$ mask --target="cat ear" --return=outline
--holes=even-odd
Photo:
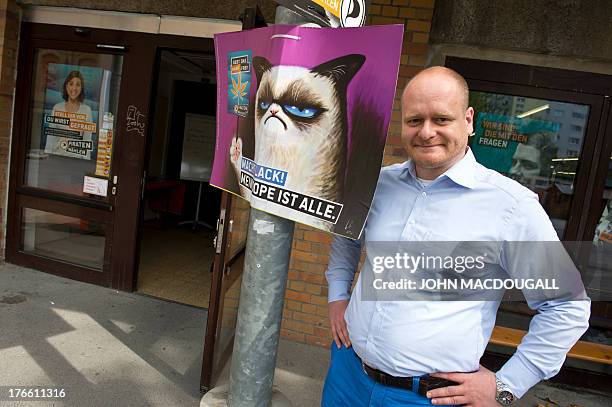
[[[262,77],[265,72],[270,70],[272,67],[272,65],[266,58],[258,56],[254,56],[256,57],[253,57],[253,67],[255,71],[258,83],[260,83]]]
[[[321,64],[311,69],[312,72],[316,74],[328,77],[331,79],[341,87],[347,87],[349,82],[361,67],[365,61],[365,56],[360,54],[350,54],[329,61]]]

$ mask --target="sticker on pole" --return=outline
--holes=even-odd
[[[287,26],[278,26],[242,32],[215,35],[218,84],[217,136],[211,184],[240,196],[249,201],[253,208],[351,238],[359,238],[375,191],[396,89],[403,30],[401,24],[347,29],[322,29]],[[248,70],[252,74],[247,80],[241,75]],[[240,73],[240,83],[233,75]]]
[[[371,0],[311,0],[276,0],[279,4],[290,9],[320,25],[326,27],[360,27],[365,25],[368,10]]]

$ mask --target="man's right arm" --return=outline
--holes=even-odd
[[[350,341],[344,315],[350,296],[350,288],[356,272],[360,256],[361,244],[359,240],[352,240],[347,238],[336,236],[332,244],[329,263],[325,274],[328,282],[328,304],[330,323],[333,338],[338,348],[341,348],[341,343],[348,347],[350,346]]]

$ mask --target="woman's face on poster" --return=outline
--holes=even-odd
[[[78,101],[78,98],[81,93],[82,89],[82,84],[80,78],[76,77],[73,77],[66,85],[66,91],[69,97],[69,100],[74,101]]]

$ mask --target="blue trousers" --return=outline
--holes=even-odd
[[[418,377],[413,380],[413,391],[383,385],[373,380],[363,371],[360,360],[351,347],[338,349],[336,345],[332,342],[331,351],[331,362],[324,385],[321,406],[326,407],[397,407],[428,406],[432,405],[429,399],[417,393],[418,385]]]

